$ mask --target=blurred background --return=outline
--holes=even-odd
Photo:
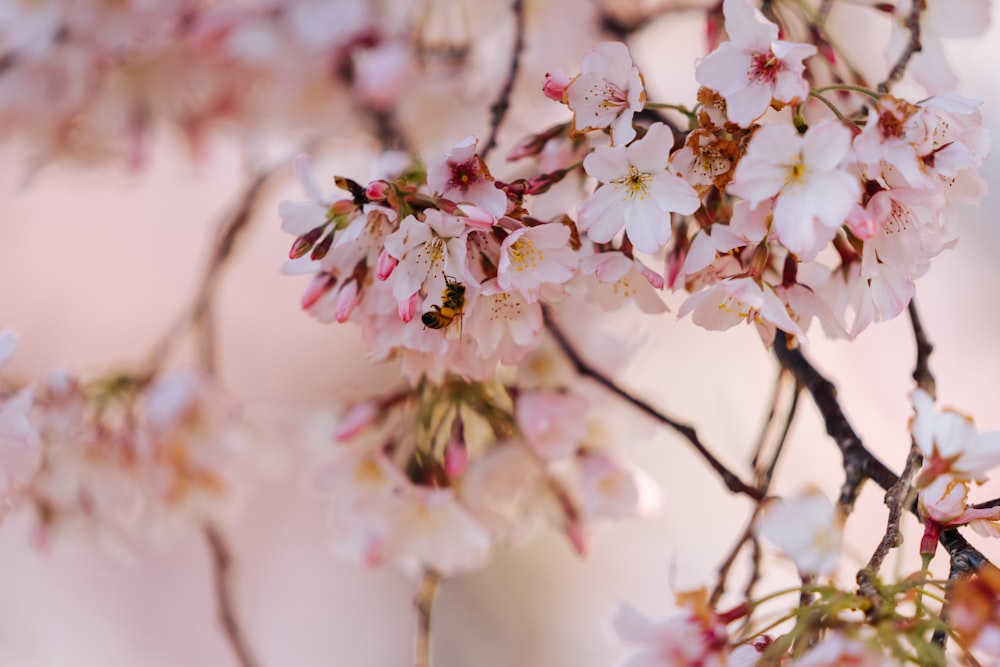
[[[392,365],[370,367],[354,326],[319,324],[298,307],[308,277],[279,273],[292,239],[279,229],[278,201],[304,198],[288,161],[301,144],[312,148],[316,173],[325,184],[337,173],[365,182],[375,175],[389,111],[409,144],[432,158],[469,134],[485,134],[489,107],[507,71],[515,24],[508,3],[441,0],[404,4],[306,1],[275,4],[323,19],[296,23],[298,52],[289,52],[272,33],[234,37],[231,27],[206,27],[211,45],[225,43],[247,63],[280,62],[246,108],[181,124],[168,100],[146,95],[148,117],[168,121],[117,124],[113,113],[93,112],[82,137],[54,132],[43,111],[5,115],[0,150],[0,326],[16,329],[22,342],[3,375],[35,382],[57,367],[85,376],[139,366],[194,296],[219,228],[258,168],[279,164],[219,285],[216,327],[220,381],[239,400],[261,406],[328,406],[397,381]],[[662,487],[662,510],[654,516],[604,528],[586,559],[577,558],[562,535],[545,529],[493,559],[483,570],[444,582],[434,615],[434,653],[438,667],[608,666],[628,651],[608,632],[608,615],[622,601],[656,618],[673,612],[673,592],[714,584],[715,568],[747,520],[750,504],[732,497],[678,438],[649,426],[649,436],[629,444],[634,458]],[[216,622],[208,552],[198,527],[177,522],[120,550],[84,534],[64,536],[41,548],[33,538],[31,515],[12,511],[0,528],[0,665],[13,667],[235,665]],[[223,529],[233,548],[236,604],[248,638],[263,665],[397,665],[409,663],[415,622],[411,604],[417,583],[389,566],[366,570],[341,561],[330,549],[325,504],[312,493],[308,457],[278,429],[268,435],[271,461]],[[629,26],[629,44],[654,100],[692,104],[696,90],[692,62],[706,51],[704,3],[525,0],[525,47],[511,107],[489,166],[500,180],[521,173],[500,159],[523,135],[568,119],[568,111],[539,94],[543,74],[556,66],[572,74],[593,42],[616,37],[605,28]],[[743,471],[763,420],[777,368],[751,328],[705,333],[686,320],[613,314],[643,331],[646,343],[620,378],[624,385],[694,425],[724,461]],[[1000,430],[1000,292],[996,278],[1000,169],[993,158],[981,170],[992,191],[977,210],[964,211],[961,242],[936,259],[918,286],[918,304],[932,342],[940,401],[973,415],[981,430]],[[824,340],[816,330],[806,353],[837,385],[847,413],[868,446],[897,471],[907,451],[913,344],[906,316],[867,329],[854,343]],[[814,483],[834,498],[841,480],[839,456],[806,400],[775,479],[776,494]],[[983,100],[984,121],[995,137],[1000,127],[999,32],[995,25],[975,40],[944,42],[963,94]],[[351,59],[354,80],[306,92],[281,88],[311,69],[309,40],[343,40],[353,20],[370,34],[359,48],[376,61],[368,75],[363,57]],[[875,12],[836,1],[831,28],[873,80],[884,70],[889,20],[868,20]],[[848,532],[843,582],[867,560],[885,524],[880,492],[866,486]],[[28,54],[42,17],[0,8],[4,42]],[[70,87],[80,74],[66,69],[64,79],[26,77],[17,89],[0,66],[1,99],[40,99],[31,81]],[[409,72],[381,48],[405,33],[423,54]],[[914,569],[919,526],[909,518],[909,557],[891,556],[886,568]],[[763,590],[794,577],[793,566],[770,556]],[[200,77],[197,58],[163,76]],[[1000,546],[978,537],[973,542],[997,560]],[[909,79],[896,90],[918,100],[921,90]],[[983,487],[976,501],[1000,496],[1000,485]],[[641,421],[609,397],[607,410]],[[120,23],[100,23],[110,41]],[[683,297],[667,295],[674,314]]]

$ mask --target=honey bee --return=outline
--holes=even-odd
[[[445,276],[446,284],[442,296],[441,306],[431,305],[432,310],[425,312],[420,319],[426,327],[434,329],[446,329],[452,325],[456,319],[461,320],[465,299],[465,285],[449,276]]]

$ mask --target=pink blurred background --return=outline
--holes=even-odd
[[[162,131],[153,145],[151,164],[136,174],[117,166],[50,165],[25,181],[24,147],[9,143],[0,152],[0,324],[17,330],[22,344],[4,374],[35,380],[57,365],[85,375],[139,363],[195,292],[217,222],[245,180],[243,144],[230,136],[211,141],[203,161],[193,162],[170,131]],[[546,530],[495,558],[484,570],[445,582],[434,616],[434,651],[438,667],[608,666],[626,651],[609,633],[607,619],[614,606],[624,601],[655,617],[671,613],[673,591],[713,584],[715,567],[746,519],[749,504],[733,498],[675,436],[659,433],[633,445],[634,457],[663,487],[663,510],[655,517],[607,527],[586,559],[576,558],[562,536]],[[60,540],[42,554],[32,544],[29,518],[14,512],[0,528],[0,666],[156,667],[235,664],[217,626],[206,547],[197,528],[179,524],[119,555],[82,536]],[[237,608],[262,665],[397,665],[409,663],[414,623],[411,601],[417,583],[388,567],[369,571],[344,563],[330,551],[324,504],[309,494],[308,465],[285,465],[263,476],[239,514],[224,528],[234,551]],[[281,184],[269,191],[220,288],[218,329],[221,379],[234,395],[251,402],[321,405],[395,381],[392,367],[368,367],[354,327],[318,324],[297,307],[306,279],[278,273],[291,241],[279,228],[277,201],[302,196],[288,168]],[[777,368],[750,328],[709,334],[671,316],[639,322],[649,342],[621,378],[639,394],[697,426],[707,442],[734,467],[744,465],[757,434]],[[980,429],[1000,429],[999,291],[995,271],[1000,235],[995,218],[1000,195],[992,193],[978,210],[966,211],[960,245],[939,257],[918,285],[918,303],[936,349],[932,361],[942,401],[975,416]],[[904,317],[869,329],[854,344],[824,341],[817,331],[807,354],[836,380],[851,420],[868,445],[898,470],[909,443],[906,427],[913,349]],[[541,73],[556,65],[572,72],[595,37],[586,10],[573,15],[557,3],[530,3],[527,62],[515,98],[525,106],[504,125],[500,155],[522,134],[563,118],[566,111],[537,94]],[[695,87],[690,63],[699,51],[702,28],[696,13],[661,18],[636,36],[632,47],[654,98],[691,102]],[[443,118],[433,108],[411,122],[429,156],[486,127],[484,104],[505,66],[503,56],[475,63],[485,69],[445,102],[468,111]],[[810,480],[835,497],[840,478],[839,457],[806,401],[777,476],[775,492],[793,492]],[[1000,135],[1000,94],[994,66],[1000,57],[1000,31],[994,26],[986,37],[949,49],[963,82],[958,92],[983,99],[986,125]],[[866,560],[882,529],[881,494],[867,487],[850,528],[843,582]],[[337,134],[336,121],[316,173],[371,177],[374,142]],[[474,20],[487,49],[506,54],[511,32],[505,5],[497,2]],[[769,558],[774,574],[763,585],[791,580],[791,565]],[[994,193],[1000,192],[1000,171],[994,158],[982,170]],[[880,52],[859,40],[859,59],[882,63]],[[887,567],[913,568],[918,559],[892,557]],[[886,30],[876,24],[867,43],[883,44]],[[1000,546],[975,538],[986,553],[1000,559]],[[980,500],[1000,495],[996,485],[981,490]],[[919,531],[911,520],[911,555]]]

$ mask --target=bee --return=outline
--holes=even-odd
[[[460,322],[465,302],[465,285],[449,276],[445,276],[446,284],[442,296],[441,306],[431,305],[432,310],[425,312],[420,319],[426,327],[434,329],[446,329],[452,325],[457,318]]]

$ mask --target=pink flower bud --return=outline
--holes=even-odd
[[[873,216],[868,213],[862,206],[856,205],[848,215],[846,220],[848,227],[854,236],[860,240],[866,240],[871,238],[875,235],[877,228],[877,223]]]
[[[398,259],[390,255],[387,250],[383,249],[378,258],[376,270],[376,275],[379,280],[385,281],[391,274],[398,263]]]
[[[324,230],[324,226],[319,226],[297,238],[292,247],[289,253],[289,259],[296,259],[301,257],[310,252],[313,248],[314,244],[318,241]]]
[[[546,97],[558,102],[563,102],[564,94],[566,87],[570,84],[570,79],[562,70],[558,68],[545,74],[542,90]]]
[[[664,288],[665,281],[663,276],[649,268],[640,262],[636,261],[635,266],[639,273],[648,281],[650,285],[656,289],[661,290]]]
[[[920,554],[927,555],[933,556],[936,550],[941,531],[941,525],[934,521],[929,519],[925,521],[925,530],[920,542]]]
[[[320,272],[315,275],[313,279],[307,287],[301,298],[301,307],[305,310],[312,308],[322,296],[336,285],[337,279],[331,274],[324,272]]]
[[[374,181],[368,184],[365,190],[366,197],[371,201],[381,201],[385,200],[389,192],[390,187],[388,183],[380,180],[381,181]]]
[[[417,308],[417,303],[419,299],[419,293],[415,293],[407,299],[398,303],[398,312],[401,319],[405,324],[412,320],[415,315]]]
[[[358,290],[358,284],[356,280],[351,280],[343,285],[337,296],[335,306],[335,318],[340,323],[347,321],[352,313],[360,298]]]
[[[468,226],[479,229],[487,229],[492,227],[496,223],[496,218],[489,212],[481,207],[468,204],[458,205],[458,209],[464,214],[464,221]]]

